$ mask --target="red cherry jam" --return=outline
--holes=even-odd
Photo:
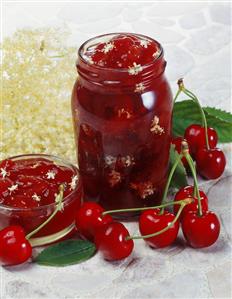
[[[120,33],[122,34],[110,34],[97,37],[86,42],[79,48],[77,65],[78,79],[74,86],[72,98],[72,108],[78,161],[84,187],[85,199],[97,201],[106,209],[130,208],[135,207],[149,206],[160,202],[162,193],[166,180],[169,156],[172,106],[172,96],[169,85],[164,74],[166,63],[163,56],[163,49],[157,41],[145,36],[134,34]]]
[[[50,159],[49,156],[30,156],[23,156],[5,160],[0,163],[0,229],[10,225],[20,225],[24,228],[26,233],[28,233],[37,227],[49,217],[55,208],[55,199],[59,191],[60,184],[64,186],[64,210],[58,213],[41,231],[37,233],[36,237],[50,235],[58,232],[70,226],[74,220],[76,211],[79,207],[81,203],[81,193],[78,170],[74,167],[63,163],[58,159]]]

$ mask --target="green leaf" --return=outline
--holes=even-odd
[[[204,107],[203,109],[209,114],[224,121],[228,121],[228,122],[232,123],[232,114],[228,112],[224,111],[220,109],[218,109],[214,107]]]
[[[178,189],[187,185],[187,176],[185,168],[182,163],[183,162],[180,162],[177,167],[173,176],[170,186],[174,188],[178,188]],[[179,155],[175,149],[175,145],[171,145],[170,151],[169,164],[169,172]]]
[[[191,100],[184,100],[186,101],[176,102],[174,106],[173,117],[173,136],[183,136],[185,130],[190,124],[197,123],[201,124],[201,116],[198,108],[196,104]],[[213,127],[217,131],[219,139],[219,142],[223,143],[232,142],[232,115],[228,112],[222,111],[222,110],[210,107],[203,107],[206,116],[207,122],[209,127]]]
[[[95,253],[96,249],[94,244],[88,241],[80,240],[67,240],[51,246],[45,249],[36,257],[35,262],[42,265],[63,267],[65,266],[79,263],[88,259]]]

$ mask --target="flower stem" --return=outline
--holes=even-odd
[[[161,234],[165,232],[171,227],[173,226],[178,219],[183,209],[187,203],[186,202],[182,202],[177,214],[176,215],[172,222],[168,224],[165,228],[159,231],[152,234],[137,236],[130,236],[126,237],[126,240],[137,239],[145,239],[149,238],[154,237]]]
[[[108,214],[118,213],[127,212],[143,211],[151,209],[155,209],[162,208],[173,205],[181,205],[184,201],[186,205],[187,204],[191,203],[194,201],[190,198],[186,198],[181,200],[162,204],[161,205],[146,207],[138,208],[120,209],[116,210],[112,210],[104,211],[102,214],[102,216],[104,216]]]
[[[51,214],[47,220],[40,225],[34,230],[28,234],[26,235],[26,239],[28,240],[34,235],[37,233],[45,226],[51,221],[58,212],[59,211],[61,211],[63,207],[62,202],[63,198],[64,186],[62,185],[60,185],[59,189],[59,193],[60,194],[56,195],[55,201],[56,203],[56,207],[52,214]]]
[[[194,181],[194,192],[196,192],[196,196],[198,201],[198,212],[199,216],[202,216],[201,196],[200,195],[197,178],[196,173],[196,171],[193,160],[192,159],[190,154],[189,153],[188,145],[186,141],[183,141],[182,144],[182,153],[186,159],[191,170]]]

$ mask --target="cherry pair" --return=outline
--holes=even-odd
[[[207,210],[207,198],[201,191],[202,197],[203,214],[200,217],[198,213],[198,204],[196,200],[186,205],[181,213],[181,225],[184,236],[189,245],[194,248],[200,248],[209,247],[217,241],[220,231],[220,223],[215,213]],[[141,214],[139,224],[141,234],[147,236],[145,240],[152,248],[162,248],[171,245],[177,238],[179,227],[179,222],[172,213],[165,211],[162,215],[159,209],[149,209]],[[160,234],[155,234],[155,232],[160,231],[165,231]],[[187,189],[192,189],[194,188],[188,185]],[[185,189],[183,193],[187,192]],[[168,228],[166,231],[164,227]],[[180,192],[178,197],[180,198]],[[178,191],[182,192],[182,190]]]
[[[184,136],[188,143],[190,148],[190,152],[196,161],[198,171],[201,176],[207,179],[215,179],[221,176],[225,169],[226,161],[225,156],[222,150],[216,147],[218,139],[216,131],[212,128],[207,128],[207,131],[204,129],[206,128],[196,124],[192,124],[185,130],[185,134]],[[206,139],[208,137],[208,144],[207,146]],[[206,137],[206,132],[208,133]]]
[[[193,196],[194,186],[186,186],[178,191],[175,197],[174,202],[174,214],[167,211],[163,211],[159,209],[153,209],[147,210],[142,213],[140,217],[139,223],[140,233],[144,235],[154,234],[154,232],[160,231],[166,227],[173,223],[168,230],[158,235],[144,239],[151,247],[156,248],[160,248],[168,246],[172,244],[176,239],[178,234],[179,228],[179,221],[177,218],[175,222],[175,215],[177,215],[180,208],[181,208],[181,204],[176,204],[188,198],[191,199],[191,202],[183,206],[182,210],[178,218],[181,220],[187,216],[188,212],[198,212],[198,199]],[[208,200],[206,196],[203,191],[200,191],[202,208],[203,208],[204,212],[208,210]],[[189,229],[185,228],[185,234],[187,238],[188,234],[188,230]],[[196,242],[191,242],[190,245],[194,244],[196,245],[192,247],[198,247]],[[205,242],[204,247],[212,245]],[[191,239],[190,235],[187,239]]]
[[[76,218],[76,224],[79,234],[84,238],[94,242],[97,248],[102,254],[105,259],[110,261],[122,259],[130,255],[133,249],[134,245],[133,240],[127,240],[129,233],[125,226],[122,223],[114,221],[110,215],[104,215],[104,210],[99,204],[92,202],[85,202],[79,210],[78,210]]]
[[[192,198],[193,202],[185,206],[181,214],[181,222],[183,234],[189,245],[195,248],[201,248],[210,246],[215,243],[219,236],[220,230],[220,223],[216,214],[208,210],[208,199],[203,191],[199,190],[201,201],[202,215],[199,215],[199,206],[197,197],[194,194],[194,186],[187,186],[182,188],[176,193],[174,201],[177,202],[185,198]],[[177,213],[179,208],[178,205],[174,205],[174,213]]]
[[[207,128],[210,149],[205,146],[205,128],[197,124],[193,124],[186,128],[185,134],[185,138],[189,144],[190,152],[192,156],[196,161],[198,173],[203,177],[207,179],[215,179],[221,176],[224,171],[226,163],[225,155],[221,149],[215,147],[217,143],[217,135],[216,131],[212,128]],[[178,153],[181,153],[181,144],[184,138],[180,136],[172,139],[172,144],[174,144],[176,149]],[[181,161],[186,168],[188,164],[184,156]]]
[[[191,156],[196,160],[197,169],[199,174],[203,177],[207,179],[215,179],[221,176],[224,171],[226,163],[225,155],[222,150],[216,147],[217,146],[218,138],[216,130],[207,126],[207,122],[204,110],[201,106],[198,98],[192,92],[185,88],[183,81],[183,79],[179,79],[178,82],[179,89],[174,100],[175,102],[181,92],[182,92],[186,95],[198,106],[199,112],[201,115],[202,125],[196,124],[192,124],[186,128],[184,135],[185,140],[188,142]],[[175,145],[176,149],[180,154],[181,150],[181,143],[184,137],[178,137],[173,139],[172,143]],[[183,157],[182,161],[185,166],[187,165],[186,161]]]

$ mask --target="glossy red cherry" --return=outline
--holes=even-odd
[[[151,209],[144,211],[141,215],[139,221],[139,227],[141,235],[146,235],[154,233],[159,231],[163,229],[169,225],[174,219],[175,215],[167,211],[164,211],[164,213],[160,215],[160,209]],[[179,222],[177,221],[166,231],[156,236],[149,238],[143,240],[148,243],[151,247],[156,248],[160,248],[168,246],[172,244],[176,239],[178,233],[179,227]]]
[[[182,200],[186,198],[193,198],[194,202],[186,205],[183,209],[181,213],[180,219],[182,219],[182,218],[184,214],[185,213],[189,211],[198,211],[198,198],[193,196],[194,192],[194,187],[192,186],[185,186],[178,191],[175,196],[174,201],[177,201]],[[202,211],[205,212],[208,210],[208,199],[206,195],[203,191],[199,190],[200,195],[201,199],[201,203]],[[176,215],[180,207],[180,205],[174,205],[174,212]]]
[[[199,174],[203,177],[207,179],[214,179],[218,178],[223,174],[225,167],[226,163],[226,159],[224,154],[223,151],[217,148],[211,149],[201,148],[203,149],[198,150],[197,154],[196,155],[196,160],[197,170]]]
[[[183,137],[179,136],[175,138],[174,139],[173,137],[171,142],[174,146],[175,144],[175,149],[180,155],[182,148],[182,142],[184,139]],[[183,165],[186,167],[188,166],[188,163],[185,157],[183,157],[182,160]]]
[[[77,229],[81,236],[87,239],[92,241],[94,238],[96,232],[100,227],[113,221],[112,217],[110,215],[106,215],[102,217],[102,214],[105,210],[98,204],[94,202],[85,202],[77,212],[76,219],[76,225]]]
[[[126,237],[130,236],[129,235],[129,233],[125,226],[121,223],[117,222],[112,222],[108,224],[106,224],[99,229],[96,233],[95,238],[95,243],[96,247],[100,252],[103,255],[104,259],[111,261],[120,260],[125,258],[129,256],[133,250],[134,244],[133,240],[126,240]]]
[[[190,246],[194,248],[201,248],[210,246],[216,242],[219,236],[220,230],[220,223],[216,214],[210,211],[205,212],[202,216],[198,216],[198,213],[195,211],[189,211],[191,212],[185,213],[182,222],[182,228],[184,236]]]
[[[198,150],[198,149],[202,148],[206,146],[205,129],[205,128],[197,124],[193,124],[186,128],[184,136],[187,141],[189,145],[191,156],[192,154],[194,158]],[[216,131],[212,128],[207,128],[208,137],[209,145],[210,148],[215,148],[217,144],[218,138]]]
[[[32,253],[32,248],[29,242],[25,238],[25,234],[23,228],[19,226],[9,226],[0,231],[0,264],[6,266],[11,265],[15,265],[23,263],[29,259],[31,257]]]

